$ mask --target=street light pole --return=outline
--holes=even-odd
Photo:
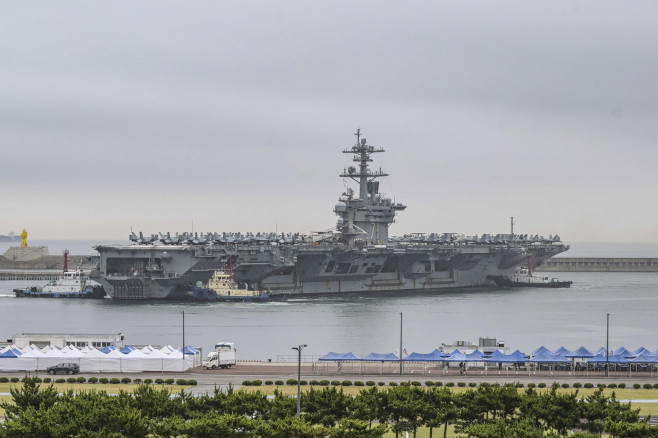
[[[400,377],[403,373],[403,364],[402,360],[403,350],[402,344],[403,346],[403,336],[402,338],[403,332],[403,314],[404,313],[400,312],[400,340],[399,357],[400,373]]]
[[[607,313],[606,324],[606,365],[605,376],[608,377],[609,375],[609,325],[610,313]]]
[[[300,384],[301,374],[301,353],[303,349],[308,346],[306,344],[302,344],[297,347],[292,347],[292,349],[298,351],[298,368],[297,391],[297,417],[300,417],[301,413],[301,405],[300,390],[301,382]]]

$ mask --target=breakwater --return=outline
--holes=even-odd
[[[658,258],[621,258],[571,257],[558,257],[547,260],[535,270],[545,272],[658,272]]]

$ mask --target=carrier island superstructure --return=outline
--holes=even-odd
[[[354,164],[344,169],[340,177],[358,182],[358,191],[347,188],[333,209],[339,220],[334,229],[306,234],[276,233],[211,233],[155,234],[146,237],[132,233],[129,244],[96,246],[100,259],[98,279],[109,296],[116,299],[178,299],[190,285],[207,282],[215,271],[230,266],[236,282],[244,287],[294,295],[313,295],[343,293],[367,293],[388,292],[407,293],[445,289],[493,286],[490,276],[511,275],[517,266],[531,259],[532,269],[547,259],[568,249],[557,235],[546,238],[533,235],[506,234],[467,236],[451,233],[412,234],[399,237],[389,237],[389,227],[395,220],[396,214],[407,207],[379,193],[379,180],[387,176],[383,170],[371,170],[372,156],[385,151],[368,144],[357,130],[355,144],[342,152],[352,155]]]

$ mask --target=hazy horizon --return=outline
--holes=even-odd
[[[658,25],[658,3],[647,1],[496,2],[416,3],[412,5],[380,1],[313,3],[284,0],[279,2],[145,1],[137,3],[4,2],[0,22],[0,139],[4,166],[0,175],[0,234],[27,229],[33,239],[126,239],[131,229],[149,233],[194,231],[310,232],[334,228],[337,219],[332,211],[345,187],[338,175],[353,162],[342,150],[351,147],[358,127],[369,144],[387,149],[371,165],[392,175],[381,180],[380,191],[408,206],[390,228],[390,234],[455,232],[469,235],[508,233],[510,216],[516,218],[515,233],[561,236],[563,242],[658,242],[658,147]]]

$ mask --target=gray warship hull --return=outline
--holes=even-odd
[[[409,292],[496,286],[491,277],[510,276],[529,256],[533,270],[547,259],[568,249],[556,235],[548,238],[514,233],[513,226],[510,234],[465,236],[454,233],[432,234],[416,233],[399,237],[389,237],[389,226],[394,223],[396,214],[407,208],[379,193],[379,179],[388,176],[382,170],[370,171],[371,155],[385,151],[367,144],[357,130],[357,143],[342,153],[351,154],[356,165],[345,168],[340,177],[358,182],[358,193],[347,187],[333,209],[338,218],[336,226],[324,232],[307,234],[247,233],[185,233],[171,237],[169,233],[146,237],[132,233],[130,237],[132,244],[95,246],[100,255],[99,271],[94,279],[101,284],[111,298],[126,300],[159,299],[182,299],[192,285],[206,284],[216,270],[224,270],[230,266],[235,280],[241,287],[297,296],[355,293]]]

